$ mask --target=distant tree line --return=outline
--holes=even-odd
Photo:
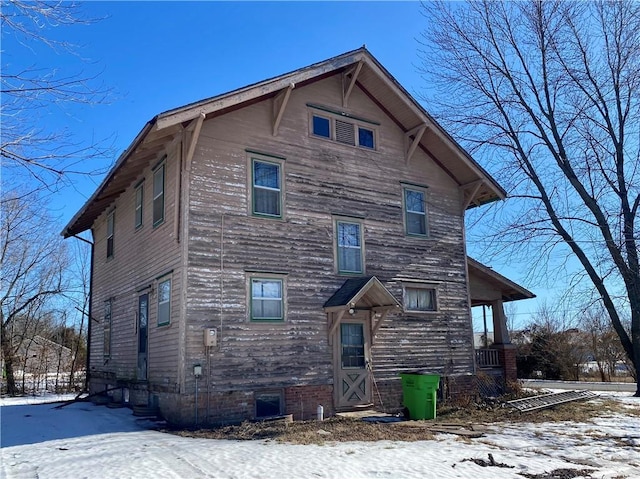
[[[618,336],[604,312],[592,309],[583,313],[576,326],[568,325],[562,313],[555,315],[546,307],[542,307],[534,321],[524,329],[512,333],[512,340],[517,348],[517,365],[519,378],[534,378],[558,380],[571,380],[592,379],[605,382],[615,380],[620,374],[620,366],[624,364],[624,369],[637,381],[634,368],[620,343]]]

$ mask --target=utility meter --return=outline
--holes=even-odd
[[[214,328],[208,328],[204,330],[204,343],[206,347],[215,347],[217,344],[217,330]]]

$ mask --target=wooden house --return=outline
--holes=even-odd
[[[470,311],[472,294],[465,244],[464,211],[505,197],[505,192],[434,120],[366,49],[362,48],[283,75],[156,115],[147,123],[98,188],[62,232],[66,238],[90,229],[94,239],[93,254],[89,375],[92,392],[114,387],[126,388],[132,402],[158,406],[163,416],[174,423],[217,423],[282,414],[308,419],[320,404],[326,413],[373,404],[388,409],[401,407],[400,373],[419,369],[441,374],[450,394],[472,389],[476,367]],[[501,309],[501,295],[485,299]]]

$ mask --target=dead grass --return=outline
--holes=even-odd
[[[521,413],[507,406],[501,401],[486,402],[461,405],[454,402],[448,402],[438,406],[438,420],[451,422],[460,421],[483,424],[511,422],[529,422],[533,423],[570,421],[571,422],[584,422],[598,416],[604,416],[613,414],[640,415],[640,410],[627,408],[622,404],[614,400],[600,399],[574,402],[558,405],[552,408],[525,413]]]
[[[286,424],[279,422],[245,422],[239,425],[197,430],[181,429],[164,431],[186,437],[237,440],[271,440],[282,442],[300,444],[323,444],[329,442],[358,441],[413,441],[433,439],[434,433],[428,430],[429,425],[445,424],[467,426],[471,425],[528,422],[538,423],[547,422],[587,422],[593,418],[617,413],[640,415],[640,411],[627,409],[621,404],[612,400],[597,399],[559,405],[549,409],[528,413],[521,413],[506,406],[500,401],[476,403],[465,401],[461,403],[445,402],[438,405],[437,420],[416,424],[424,427],[401,427],[393,423],[373,423],[351,418],[334,417],[322,422],[312,421],[298,421]],[[470,438],[460,438],[464,443]]]
[[[371,423],[356,419],[335,417],[322,422],[314,421],[299,421],[287,424],[264,422],[245,422],[236,426],[228,426],[210,429],[166,431],[183,436],[203,438],[237,440],[260,440],[265,439],[298,444],[323,444],[327,442],[362,441],[378,441],[382,440],[399,441],[433,440],[433,434],[422,428],[410,428],[400,427],[385,423]]]

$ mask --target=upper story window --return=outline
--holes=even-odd
[[[111,298],[104,302],[103,334],[104,332],[103,349],[103,357],[110,357],[111,353],[111,341],[112,319],[112,313],[113,299]]]
[[[416,236],[421,236],[425,237],[428,235],[427,222],[426,195],[426,189],[421,187],[405,186],[403,190],[403,200],[405,216],[405,231],[407,235]]]
[[[258,155],[250,154],[251,182],[251,212],[253,215],[277,218],[282,218],[283,198],[283,166],[284,162],[282,158],[272,157],[264,155]]]
[[[331,138],[331,119],[317,115],[312,115],[312,132],[314,135],[326,138]]]
[[[412,312],[433,312],[437,310],[436,293],[436,288],[431,286],[423,285],[408,285],[404,287],[404,305],[405,311]]]
[[[135,222],[135,228],[137,229],[143,226],[143,212],[144,190],[144,186],[142,182],[135,188],[135,210],[134,214]]]
[[[166,325],[170,324],[171,302],[171,277],[166,277],[159,280],[158,285],[158,303],[157,322],[158,326]]]
[[[364,272],[363,261],[362,223],[355,221],[338,219],[336,222],[336,242],[337,264],[337,269],[339,273],[352,274],[360,274]]]
[[[307,105],[312,108],[310,115],[310,133],[314,136],[329,139],[344,144],[375,150],[377,146],[376,141],[378,123],[354,117],[345,113],[332,111],[312,105]]]
[[[156,167],[153,173],[153,227],[158,226],[164,222],[165,208],[165,162]]]
[[[283,293],[284,285],[284,279],[280,278],[251,277],[250,282],[250,319],[253,321],[284,321],[284,297]]]
[[[107,217],[107,251],[106,255],[108,260],[114,256],[114,241],[115,219],[115,210],[109,213]]]

